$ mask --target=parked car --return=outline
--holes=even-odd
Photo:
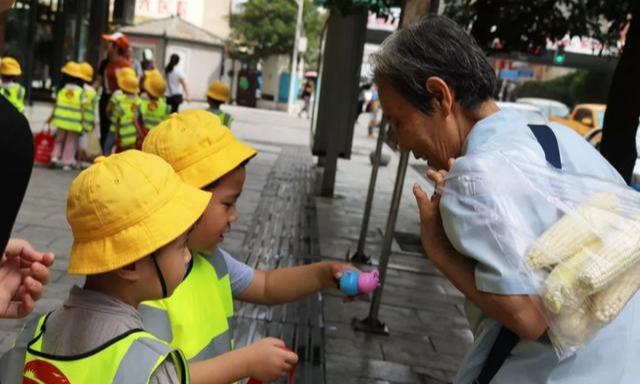
[[[567,118],[563,118],[551,115],[550,120],[567,126],[575,130],[595,147],[599,149],[601,140],[604,115],[606,108],[606,104],[577,104]]]
[[[551,116],[565,117],[569,114],[570,110],[568,106],[561,102],[555,100],[542,98],[536,98],[533,97],[529,98],[520,98],[516,99],[516,103],[523,103],[533,105],[539,108],[548,120]]]
[[[507,102],[497,102],[498,107],[501,109],[509,109],[514,110],[524,116],[528,124],[534,124],[538,125],[542,124],[546,124],[549,122],[541,110],[541,109],[536,106],[528,104],[521,103]]]

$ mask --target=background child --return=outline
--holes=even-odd
[[[134,149],[138,136],[142,135],[142,130],[138,123],[139,115],[140,97],[138,96],[139,90],[139,81],[133,69],[126,67],[119,70],[116,74],[119,90],[113,93],[106,111],[111,121],[110,131],[104,144],[103,153],[106,155],[111,154],[115,147],[115,152],[121,152],[128,149]]]
[[[230,352],[233,348],[233,299],[259,304],[275,305],[294,301],[321,290],[337,287],[337,281],[344,269],[352,269],[348,264],[325,262],[268,271],[255,270],[235,259],[218,246],[239,216],[235,204],[243,189],[246,174],[244,165],[257,153],[254,149],[238,141],[216,116],[201,110],[191,110],[172,115],[148,134],[143,144],[143,150],[160,155],[171,164],[185,182],[213,194],[210,204],[190,236],[189,247],[194,256],[193,265],[183,284],[172,298],[158,302],[146,303],[139,308],[151,332],[168,341],[184,350],[186,357],[192,361],[214,356],[227,357],[227,365],[216,374],[228,374],[232,372],[242,372],[238,367],[248,366],[251,375],[262,380],[271,381],[285,373],[292,363],[291,357],[280,349],[285,345],[281,340],[265,339],[244,348]],[[171,332],[165,332],[159,324],[170,324]],[[262,348],[250,348],[259,343],[267,344]],[[234,376],[232,381],[246,376]],[[219,310],[220,301],[225,311]]]
[[[93,67],[88,62],[82,62],[80,65],[80,73],[82,76],[84,93],[83,96],[83,134],[80,139],[76,157],[77,161],[85,168],[89,166],[91,159],[101,153],[92,154],[87,153],[90,141],[90,137],[94,130],[95,126],[95,112],[97,104],[97,93],[95,89],[92,85],[94,73]]]
[[[158,157],[138,151],[129,151],[106,158],[100,156],[93,165],[78,176],[70,187],[67,204],[67,218],[74,236],[68,269],[69,274],[87,275],[84,287],[73,287],[63,307],[33,322],[25,329],[12,353],[19,353],[20,347],[27,347],[24,369],[25,382],[52,382],[79,383],[173,383],[186,382],[188,376],[182,354],[146,332],[136,308],[141,301],[168,297],[183,279],[190,257],[187,245],[188,232],[206,207],[211,196],[182,182],[169,165]],[[3,383],[22,382],[22,364],[13,364],[14,373],[3,372]],[[12,376],[20,380],[5,379]]]
[[[152,129],[165,119],[169,114],[169,108],[164,97],[166,86],[166,82],[158,70],[145,71],[143,86],[144,95],[141,99],[140,112],[145,132],[147,132]]]
[[[76,164],[76,155],[79,139],[85,126],[84,117],[84,92],[82,74],[79,64],[70,60],[63,66],[61,71],[63,75],[60,87],[56,95],[56,103],[51,115],[47,121],[56,129],[55,143],[52,154],[52,167],[62,166],[62,170],[71,170]]]
[[[0,92],[19,112],[24,113],[24,106],[25,90],[23,86],[15,81],[22,73],[20,65],[17,60],[11,57],[6,57],[1,60],[0,67],[1,85]]]
[[[233,122],[233,117],[228,113],[224,112],[220,109],[222,104],[228,102],[229,96],[229,87],[224,83],[220,81],[213,81],[210,85],[207,92],[207,99],[209,106],[208,111],[219,117],[224,126],[230,129]]]

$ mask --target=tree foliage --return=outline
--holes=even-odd
[[[293,49],[295,34],[295,27],[297,15],[297,0],[249,0],[244,6],[243,12],[231,16],[230,22],[232,30],[231,37],[233,43],[231,48],[232,56],[239,59],[256,62],[260,59],[264,59],[271,55],[286,54],[291,54]],[[304,0],[303,21],[303,27],[300,35],[308,38],[308,45],[304,57],[307,62],[315,60],[319,46],[323,23],[323,17],[311,0]]]
[[[561,39],[566,35],[591,37],[596,39],[606,46],[615,47],[621,31],[627,23],[633,0],[463,0],[450,0],[445,3],[445,14],[467,28],[480,45],[488,49],[497,48],[512,51],[530,52],[545,48],[547,39],[556,40]]]

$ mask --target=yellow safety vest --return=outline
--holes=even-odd
[[[230,129],[233,122],[233,117],[229,114],[217,109],[208,109],[208,111],[218,116],[223,125]]]
[[[24,113],[24,106],[25,90],[23,86],[17,83],[14,83],[7,87],[0,87],[0,92],[20,113]]]
[[[95,124],[95,112],[97,99],[96,94],[97,96],[96,90],[92,87],[84,87],[84,100],[83,104],[84,118],[84,130],[87,132],[92,132],[94,128]]]
[[[147,130],[150,130],[154,128],[161,122],[166,119],[169,114],[169,110],[165,98],[160,98],[155,100],[143,99],[141,100],[140,111],[144,125]]]
[[[111,132],[117,133],[120,140],[120,145],[122,149],[133,148],[135,145],[137,136],[134,120],[138,118],[139,114],[140,98],[136,95],[127,94],[118,92],[112,95],[111,100],[112,106],[111,122],[113,123],[110,128]]]
[[[226,269],[226,263],[222,254],[218,251],[211,255],[194,253],[192,266],[188,275],[169,298],[159,300],[144,302],[138,308],[142,315],[145,328],[161,339],[166,341],[183,352],[190,362],[201,361],[231,351],[234,344],[232,322],[230,318],[233,314],[233,301],[229,284],[226,291],[222,291],[219,277],[219,270]],[[225,277],[229,282],[228,272]],[[229,317],[229,307],[231,312]]]
[[[84,89],[66,86],[58,91],[56,98],[56,104],[54,108],[53,118],[50,124],[59,129],[80,133],[83,129],[83,115],[82,98],[83,90]]]
[[[136,383],[148,383],[152,375],[165,360],[171,359],[175,367],[181,383],[190,383],[187,361],[182,353],[145,331],[138,329],[131,330],[115,338],[89,353],[73,356],[59,356],[42,353],[42,341],[47,315],[43,315],[28,325],[16,342],[16,347],[3,357],[1,378],[3,384],[23,383],[30,384],[45,383],[49,384],[60,383],[115,383],[119,384]]]

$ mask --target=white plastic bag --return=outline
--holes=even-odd
[[[617,317],[640,287],[640,194],[623,184],[556,169],[549,164],[533,164],[526,156],[496,151],[465,155],[465,163],[474,167],[454,167],[447,177],[445,186],[439,190],[444,198],[456,198],[460,204],[473,208],[487,233],[499,246],[501,254],[517,273],[521,284],[536,293],[548,324],[548,335],[561,359],[573,354],[600,330]],[[516,195],[523,201],[533,202],[536,219],[524,217],[521,210],[514,206],[511,197]],[[491,187],[463,189],[459,186],[477,184]],[[477,183],[467,182],[479,177],[488,178],[492,179]],[[540,217],[549,223],[545,228],[539,227]],[[492,205],[487,204],[489,194]]]

